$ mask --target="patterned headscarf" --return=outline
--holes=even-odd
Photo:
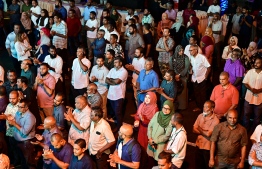
[[[179,56],[179,53],[181,49],[182,49],[184,48],[180,45],[179,45],[175,48],[175,52],[172,58],[172,61],[173,65],[172,65],[175,72],[175,73],[182,72],[184,70],[185,66],[185,59],[186,55],[184,54],[181,55],[183,56]]]
[[[256,43],[252,41],[252,43],[251,41],[247,50],[247,55],[250,57],[256,53],[257,53],[257,43]],[[253,49],[251,52],[250,47],[253,47]]]

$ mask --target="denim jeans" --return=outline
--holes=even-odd
[[[259,124],[260,124],[262,112],[262,104],[258,105],[250,104],[246,101],[245,100],[244,107],[244,115],[243,119],[244,127],[248,130],[250,126],[250,117],[251,113],[254,113],[254,118],[253,123],[251,129],[251,131],[254,131],[255,127]]]
[[[124,102],[124,99],[123,98],[116,100],[112,100],[108,99],[109,102],[111,106],[115,117],[116,117],[117,123],[117,128],[119,129],[122,125],[123,120],[122,113],[123,106]]]

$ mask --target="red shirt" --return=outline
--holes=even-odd
[[[81,23],[79,18],[75,17],[76,18],[67,18],[66,24],[67,22],[68,34],[67,32],[68,37],[74,36],[78,36],[77,35],[81,29]]]
[[[193,14],[196,16],[196,12],[192,9],[191,10],[185,9],[183,13],[184,25],[187,25],[187,23],[189,20],[190,15]]]

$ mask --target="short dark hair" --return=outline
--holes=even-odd
[[[92,14],[96,16],[97,15],[95,11],[91,11],[90,14]]]
[[[183,124],[183,115],[179,113],[175,113],[173,116],[173,121],[175,121],[179,123],[179,124]]]
[[[143,25],[146,30],[150,30],[151,27],[150,24],[146,23]]]
[[[114,58],[115,56],[115,51],[113,49],[110,49],[106,51],[109,52]]]
[[[57,18],[62,19],[62,14],[57,12],[54,14],[54,17],[59,17]]]
[[[24,103],[24,104],[27,108],[29,106],[29,102],[25,99],[22,99],[18,102],[20,103]]]
[[[114,37],[113,38],[117,40],[118,39],[118,35],[116,34],[111,34],[110,36]]]
[[[75,14],[77,12],[73,9],[68,10]]]
[[[6,89],[4,86],[0,86],[0,96],[5,96],[7,94]]]
[[[69,0],[69,2],[71,2],[75,3],[75,0]]]
[[[95,114],[95,116],[99,116],[97,117],[102,118],[103,116],[103,112],[100,107],[96,106],[97,107],[93,107],[91,108],[92,110]]]
[[[17,80],[20,79],[21,81],[21,83],[26,83],[24,84],[28,85],[28,79],[26,77],[22,76],[21,76],[17,78]]]
[[[82,148],[86,148],[86,141],[84,139],[80,138],[81,139],[78,139],[73,143],[76,144],[81,148],[84,149]]]
[[[49,48],[50,49],[48,50],[53,49],[56,51],[56,47],[53,45],[52,44]]]
[[[162,151],[158,156],[159,159],[166,159],[166,163],[171,163],[171,158],[172,160],[171,155],[171,154],[164,151]]]
[[[61,92],[59,92],[55,95],[62,97],[62,101],[66,100],[65,99],[65,94]]]
[[[50,64],[45,63],[41,63],[40,66],[41,68],[41,66],[45,66],[47,68],[51,67],[48,65]]]
[[[105,59],[103,54],[102,54],[95,57],[98,59],[106,60]]]
[[[55,0],[58,1],[62,6],[62,0]]]
[[[30,2],[35,1],[36,3],[37,5],[38,3],[38,1],[37,0],[33,0]]]
[[[198,37],[196,35],[193,35],[189,38],[192,38],[196,41],[198,41]]]
[[[110,21],[110,17],[108,16],[104,17],[102,18],[106,20],[109,22]]]
[[[255,61],[257,60],[260,60],[262,63],[262,57],[257,57],[256,56]]]
[[[105,9],[107,8],[103,9],[102,13],[105,12],[107,12],[109,14],[110,13],[109,9]]]
[[[139,17],[136,15],[134,15],[133,18],[138,21],[139,21]]]
[[[150,57],[149,56],[146,60],[146,62],[153,62],[154,64],[154,60]]]
[[[99,32],[103,32],[104,36],[105,34],[105,30],[101,29],[99,29]]]
[[[210,103],[212,108],[215,108],[215,102],[211,100],[208,100],[204,103]]]
[[[137,30],[137,26],[134,24],[132,24],[128,27],[132,27],[133,29]]]
[[[123,62],[123,58],[119,56],[118,56],[114,58],[114,61],[117,60],[121,62],[122,64]]]
[[[80,46],[76,49],[82,49],[85,56],[86,53],[86,50],[84,46]]]
[[[7,71],[7,75],[10,73],[14,73],[16,76],[16,71],[13,69],[11,69]]]
[[[166,71],[166,73],[168,73],[173,79],[174,73],[174,71],[169,69],[169,70]]]
[[[144,52],[144,48],[140,47],[138,47],[135,49],[140,51],[140,53],[142,53]]]
[[[128,20],[132,22],[132,24],[134,24],[136,23],[135,19],[131,18]]]

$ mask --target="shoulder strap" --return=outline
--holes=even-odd
[[[132,149],[135,144],[138,144],[136,140],[133,140],[128,146],[128,153],[131,157],[132,155]]]

